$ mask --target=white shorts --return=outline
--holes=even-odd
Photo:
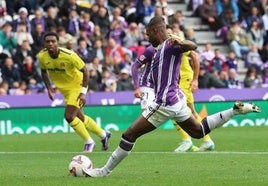
[[[155,99],[155,95],[154,90],[153,88],[145,87],[140,87],[141,93],[141,109],[144,110],[148,108],[148,106],[152,104],[154,99]]]
[[[179,102],[174,105],[170,106],[161,106],[154,102],[146,109],[142,112],[142,114],[150,123],[156,127],[158,127],[170,119],[180,122],[187,120],[191,115],[192,114],[191,111],[187,105],[185,95]]]

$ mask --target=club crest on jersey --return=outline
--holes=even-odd
[[[63,62],[61,62],[60,65],[61,68],[64,68],[65,67],[65,63]]]
[[[142,54],[139,58],[140,61],[143,61],[146,57],[143,55]]]

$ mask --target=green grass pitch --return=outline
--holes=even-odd
[[[181,154],[172,153],[180,141],[179,134],[175,130],[168,130],[158,129],[140,138],[137,142],[132,153],[107,177],[103,178],[86,178],[82,177],[78,178],[70,176],[67,168],[70,160],[74,155],[81,154],[87,155],[93,162],[94,167],[100,167],[105,163],[111,153],[118,145],[122,131],[118,132],[113,132],[110,142],[110,149],[106,152],[102,152],[100,141],[97,136],[91,136],[95,139],[97,146],[94,152],[90,154],[82,153],[83,141],[74,133],[65,134],[23,135],[0,136],[0,186],[13,186],[17,185],[22,186],[58,186],[81,186],[85,185],[90,186],[174,186],[182,185],[207,186],[221,185],[230,186],[242,185],[263,186],[268,186],[268,126],[261,127],[241,127],[235,128],[231,127],[216,129],[210,135],[215,142],[216,148],[214,152],[207,152],[201,153],[189,152]],[[203,140],[193,140],[198,147]]]

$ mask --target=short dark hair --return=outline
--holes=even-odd
[[[147,28],[150,27],[161,26],[162,24],[165,28],[165,22],[163,17],[161,16],[157,16],[153,17],[150,21],[147,26]]]
[[[58,41],[59,41],[59,37],[57,33],[53,32],[49,32],[45,33],[44,37],[44,41],[46,37],[49,36],[55,36],[57,40]]]

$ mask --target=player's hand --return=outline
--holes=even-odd
[[[80,108],[84,106],[86,102],[86,95],[82,93],[80,93],[77,99],[78,103],[80,107]]]
[[[55,89],[49,89],[48,91],[48,95],[51,101],[52,100],[53,102],[54,99]]]
[[[134,96],[137,98],[141,98],[141,92],[139,88],[137,88],[134,92]]]
[[[171,37],[166,41],[171,45],[180,45],[182,41],[183,40],[181,40],[177,37]]]
[[[198,89],[198,80],[193,80],[191,83],[191,90],[192,92],[196,92]]]

